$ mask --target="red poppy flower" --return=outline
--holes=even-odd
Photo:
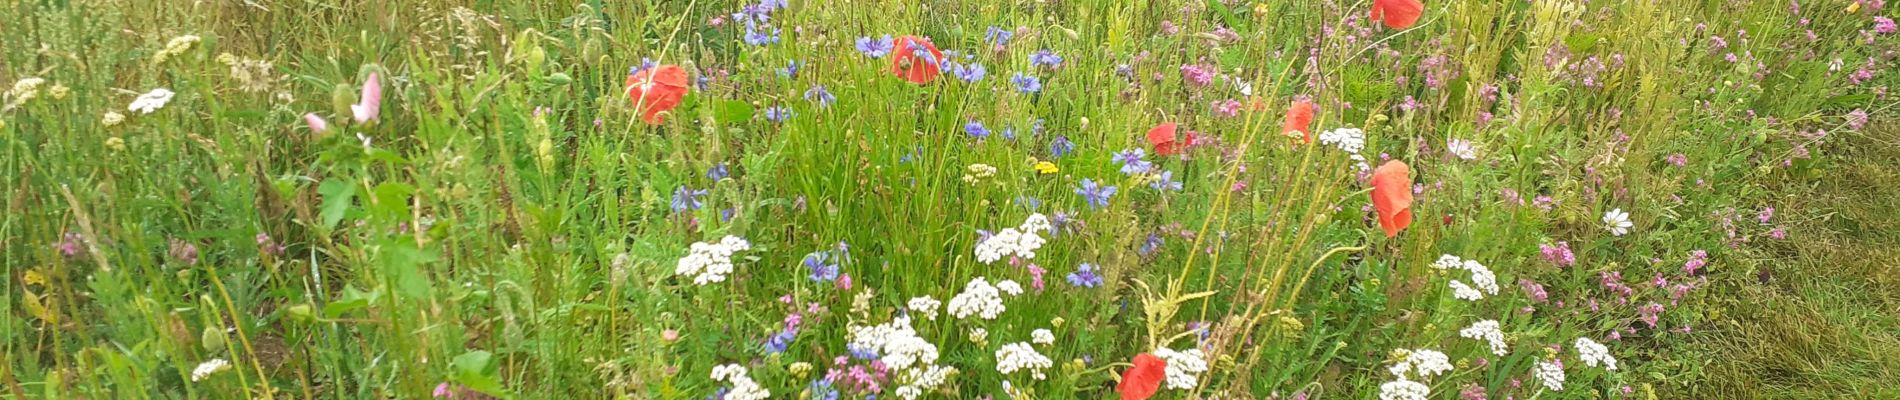
[[[929,83],[938,77],[940,73],[940,62],[943,58],[942,53],[926,38],[908,35],[896,39],[894,43],[892,62],[892,72],[901,78],[914,83],[921,84]]]
[[[672,110],[680,104],[686,94],[690,92],[687,72],[677,65],[662,65],[657,67],[645,69],[629,76],[626,81],[628,96],[647,124],[663,124],[664,118],[660,113]]]
[[[1370,15],[1370,19],[1381,21],[1391,29],[1404,29],[1413,26],[1423,13],[1423,5],[1420,0],[1373,0]]]
[[[1147,134],[1146,138],[1154,147],[1155,154],[1162,156],[1170,156],[1178,153],[1181,148],[1186,147],[1177,142],[1176,136],[1177,128],[1177,124],[1170,122],[1158,125],[1150,129]]]
[[[1122,400],[1145,400],[1153,396],[1158,390],[1166,375],[1165,371],[1166,361],[1147,353],[1143,353],[1134,357],[1132,367],[1125,371],[1117,388]]]
[[[1314,138],[1310,128],[1314,117],[1314,106],[1311,100],[1302,99],[1293,103],[1287,111],[1283,127],[1283,133],[1290,137],[1293,136],[1293,132],[1300,132],[1306,143],[1311,143]]]
[[[1403,161],[1391,160],[1382,165],[1375,170],[1370,181],[1372,187],[1371,198],[1375,207],[1381,227],[1389,237],[1393,237],[1412,223],[1411,204],[1413,200],[1412,185],[1409,168]]]

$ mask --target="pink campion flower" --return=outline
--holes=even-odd
[[[1046,270],[1038,265],[1032,263],[1027,266],[1028,271],[1032,274],[1032,288],[1039,292],[1043,290],[1045,285],[1043,277]]]
[[[1683,269],[1686,274],[1695,275],[1697,270],[1707,264],[1707,252],[1703,250],[1693,250],[1690,259],[1684,264]]]
[[[1680,153],[1676,153],[1670,155],[1666,158],[1669,163],[1675,166],[1679,167],[1686,166],[1687,161],[1686,155]]]
[[[443,382],[438,384],[433,391],[432,395],[436,398],[453,398],[453,392],[449,383],[447,382]]]
[[[851,277],[848,273],[841,273],[836,283],[837,287],[842,290],[850,290],[852,286],[852,282]]]
[[[1652,302],[1638,309],[1639,316],[1639,320],[1653,328],[1658,326],[1660,318],[1660,314],[1665,311],[1665,307],[1659,303]]]
[[[1860,130],[1869,122],[1869,114],[1864,109],[1856,109],[1846,115],[1846,121],[1849,128],[1853,130]]]
[[[1526,294],[1535,303],[1548,303],[1548,293],[1542,285],[1534,281],[1524,278],[1520,278],[1519,282],[1520,286]]]
[[[382,90],[378,72],[371,72],[364,83],[358,103],[351,106],[354,120],[359,123],[366,123],[376,119],[380,112],[380,105],[382,98]]]
[[[1769,232],[1770,238],[1777,240],[1782,240],[1786,238],[1786,233],[1785,228],[1781,227],[1776,227]]]
[[[1880,34],[1890,34],[1900,30],[1900,26],[1896,25],[1895,21],[1890,18],[1883,16],[1879,16],[1874,18],[1875,23],[1874,32]]]
[[[304,115],[304,120],[313,133],[326,133],[329,129],[328,122],[321,117],[314,113],[308,113]]]
[[[1215,75],[1215,69],[1210,66],[1206,66],[1195,64],[1184,64],[1180,68],[1183,78],[1194,86],[1201,87],[1210,85]]]
[[[1775,212],[1775,208],[1771,206],[1762,209],[1758,214],[1757,218],[1759,222],[1763,224],[1767,224],[1773,217]]]
[[[1568,245],[1567,241],[1558,241],[1555,245],[1545,244],[1540,244],[1540,250],[1544,259],[1549,262],[1559,267],[1568,267],[1575,264],[1575,256]]]

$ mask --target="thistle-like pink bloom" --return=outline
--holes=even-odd
[[[377,72],[371,72],[364,84],[357,104],[351,106],[354,120],[359,123],[365,123],[377,118],[380,112],[380,106],[382,94],[379,76]]]
[[[317,133],[324,133],[328,131],[329,127],[326,120],[314,113],[308,113],[304,115],[304,119],[312,132]]]

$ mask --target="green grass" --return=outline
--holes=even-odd
[[[1111,398],[1134,357],[1162,349],[1205,351],[1207,367],[1193,387],[1163,389],[1157,398],[1376,398],[1389,381],[1420,380],[1436,399],[1482,392],[1489,398],[1890,398],[1900,394],[1900,275],[1894,269],[1900,174],[1889,70],[1896,34],[1873,32],[1892,11],[1831,0],[1787,1],[1430,1],[1418,26],[1392,30],[1363,20],[1372,2],[798,1],[769,14],[777,42],[751,45],[734,1],[538,1],[232,2],[165,5],[120,1],[23,1],[0,5],[0,82],[11,83],[0,106],[0,239],[10,312],[0,316],[0,398],[424,398],[442,387],[458,397],[700,399],[739,384],[709,379],[716,366],[739,365],[775,398],[822,398],[822,385],[889,399],[915,377],[891,370],[873,390],[844,376],[872,365],[848,347],[855,330],[907,316],[952,375],[922,398]],[[1320,107],[1312,133],[1363,129],[1368,168],[1401,159],[1417,184],[1413,224],[1393,238],[1382,232],[1356,161],[1333,144],[1298,144],[1282,135],[1283,110],[1306,97]],[[988,72],[973,84],[950,72],[923,86],[891,76],[891,60],[858,53],[856,39],[919,34]],[[646,60],[684,67],[699,84],[659,125],[644,124],[624,90],[628,72]],[[950,304],[977,277],[1025,286],[994,320],[906,311],[919,295]],[[1062,221],[1031,258],[978,261],[979,233],[1015,227],[1035,213]],[[701,285],[674,270],[690,246],[730,235],[750,242],[725,281]],[[1444,254],[1484,264],[1502,289],[1476,301],[1456,299],[1450,281],[1477,284],[1470,272],[1431,267]],[[998,350],[1048,330],[1055,340],[1030,347],[1049,362],[1040,372],[999,370]],[[1169,121],[1207,140],[1178,156],[1157,156],[1147,130]],[[1387,368],[1422,349],[1443,352],[1453,369],[1443,375],[1395,377]],[[1139,148],[1182,189],[1152,188],[1157,172],[1124,174],[1115,153]],[[352,121],[360,87],[373,73],[383,82],[379,118]],[[1497,320],[1509,348],[1501,356],[1459,332],[1479,320]],[[1580,356],[1579,337],[1605,343],[1620,368],[1589,366]],[[177,94],[151,114],[127,110],[136,97],[162,87]],[[1532,370],[1561,359],[1565,390],[1546,390]],[[1083,179],[1119,188],[1100,208],[1076,192]],[[1631,213],[1631,233],[1614,236],[1601,218],[1612,209]],[[1077,287],[1064,278],[1087,263],[1103,278],[1100,287]],[[823,256],[842,276],[815,280],[805,261]],[[194,381],[192,370],[215,359],[230,366]],[[1030,62],[1044,48],[1063,58],[1056,68]],[[1561,243],[1575,262],[1564,266],[1544,254]],[[1039,77],[1040,91],[1019,91],[1016,74]],[[1454,138],[1476,148],[1468,161],[1447,148]],[[821,84],[837,101],[822,105],[807,94]],[[799,323],[790,340],[771,344],[791,317]],[[990,43],[991,26],[1014,33],[1005,45]],[[1683,267],[1698,250],[1709,256],[1697,272]],[[327,132],[307,127],[307,113],[328,120]]]

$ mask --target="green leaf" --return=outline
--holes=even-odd
[[[377,185],[373,192],[376,200],[373,208],[377,215],[389,216],[399,220],[410,213],[409,199],[415,190],[412,186],[398,182],[387,182]]]
[[[497,377],[498,366],[491,352],[476,349],[457,356],[452,359],[452,365],[456,372],[457,381],[469,388],[487,394],[497,396],[504,396],[503,389]]]
[[[753,117],[755,110],[753,106],[749,103],[741,100],[728,100],[721,103],[717,106],[715,115],[718,121],[726,123],[737,123],[749,120]]]
[[[427,297],[431,289],[430,282],[420,269],[421,264],[434,261],[436,257],[432,252],[418,248],[414,242],[405,237],[386,239],[379,245],[378,258],[384,276],[392,281],[397,293],[406,297],[418,299]]]
[[[340,300],[331,302],[325,305],[324,310],[325,317],[334,319],[356,310],[366,308],[381,296],[381,291],[363,292],[352,286],[346,286]]]
[[[321,224],[327,229],[333,229],[343,217],[351,205],[357,188],[354,184],[338,179],[329,179],[320,184],[318,192],[323,198],[323,203],[320,212]]]

